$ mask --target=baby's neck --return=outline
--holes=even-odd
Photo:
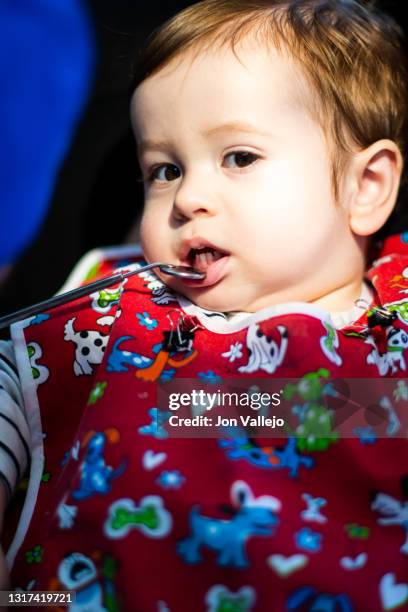
[[[318,298],[306,301],[311,304],[331,314],[342,313],[351,310],[355,305],[357,300],[361,297],[362,289],[364,285],[364,279],[357,279],[357,280],[342,287],[340,287],[331,292]],[[232,315],[245,312],[249,314],[268,307],[268,303],[262,305],[259,309],[253,310],[247,309],[237,310],[225,312],[225,314]],[[287,300],[293,302],[303,302],[306,300],[298,299]],[[269,306],[278,305],[276,304],[269,304]]]
[[[333,294],[308,302],[332,315],[335,326],[340,326],[361,315],[361,309],[365,309],[373,300],[372,290],[367,282],[363,280],[356,283],[352,290],[349,285],[336,291],[334,296]],[[252,313],[241,311],[231,311],[222,313],[227,319],[237,321]],[[360,299],[362,304],[357,304]]]
[[[362,289],[363,279],[356,279],[355,281],[333,291],[329,294],[310,301],[310,303],[332,314],[347,311],[354,307],[356,301],[360,298]]]

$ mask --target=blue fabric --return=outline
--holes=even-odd
[[[69,146],[90,86],[94,55],[91,27],[80,0],[0,0],[0,266],[14,260],[33,237],[45,216],[60,165]]]

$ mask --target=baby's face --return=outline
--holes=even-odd
[[[188,282],[164,276],[165,282],[203,308],[224,311],[242,310],[251,312],[272,304],[293,301],[314,301],[348,281],[350,263],[347,253],[352,237],[348,221],[347,206],[335,203],[331,183],[331,167],[327,142],[321,128],[311,117],[307,104],[311,95],[299,69],[288,59],[272,51],[251,48],[249,44],[239,49],[238,59],[229,48],[203,54],[193,61],[191,54],[176,60],[138,86],[132,102],[132,119],[139,149],[140,162],[145,182],[145,207],[141,228],[142,244],[147,260],[195,267],[207,273],[205,281]]]

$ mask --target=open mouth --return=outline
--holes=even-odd
[[[189,265],[198,270],[204,272],[216,261],[220,259],[225,256],[225,253],[221,253],[221,252],[209,247],[202,247],[204,248],[196,249],[192,248],[189,252],[187,257]]]
[[[221,250],[201,237],[196,237],[189,241],[185,241],[184,246],[180,254],[180,263],[191,267],[206,274],[205,280],[183,280],[184,283],[190,286],[204,288],[215,284],[223,278],[228,270],[228,264],[231,254]]]

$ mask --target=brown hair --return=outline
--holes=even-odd
[[[145,79],[157,72],[175,58],[192,49],[196,54],[218,45],[223,48],[229,44],[234,52],[237,44],[249,34],[281,51],[287,51],[301,67],[316,96],[317,105],[312,111],[327,136],[332,149],[332,177],[336,199],[338,194],[338,183],[353,145],[363,149],[379,139],[388,138],[396,142],[402,152],[405,147],[407,92],[407,72],[402,33],[395,21],[375,8],[372,2],[361,3],[354,0],[204,0],[183,10],[153,33],[139,59],[132,85],[133,90]]]

